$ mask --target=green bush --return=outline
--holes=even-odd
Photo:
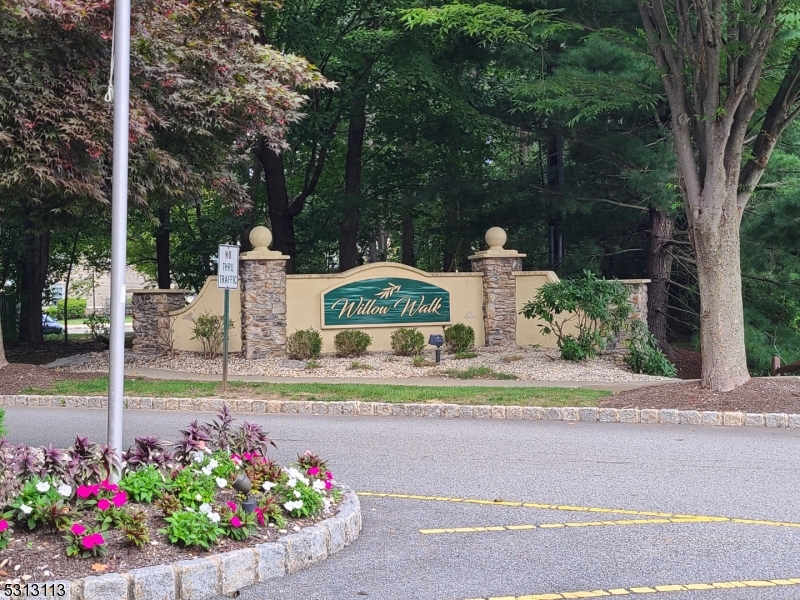
[[[7,431],[4,426],[4,418],[5,414],[3,409],[0,409],[0,437],[4,436],[7,432]]]
[[[323,342],[320,332],[312,328],[304,330],[298,330],[294,332],[287,338],[286,347],[286,351],[289,358],[295,360],[306,360],[318,358],[322,350]]]
[[[425,346],[425,340],[423,334],[415,328],[399,328],[390,335],[391,346],[395,354],[402,356],[417,356],[422,352]]]
[[[69,298],[67,308],[67,319],[78,319],[86,317],[87,300],[76,298]],[[60,321],[64,321],[64,300],[62,299],[57,301],[56,305],[48,307],[44,311],[47,315]]]
[[[539,326],[544,335],[555,334],[562,358],[566,360],[577,361],[593,357],[602,352],[609,341],[619,334],[634,309],[628,299],[628,291],[623,283],[613,280],[600,279],[587,270],[582,278],[547,283],[540,288],[534,299],[526,303],[520,312],[527,318],[536,318],[545,322]],[[564,332],[567,325],[572,323],[578,330],[578,336]]]
[[[475,333],[472,327],[461,323],[457,323],[449,327],[444,328],[444,338],[445,344],[448,350],[455,353],[466,353],[473,350],[475,342]]]
[[[668,377],[677,377],[677,369],[663,353],[659,347],[656,339],[643,322],[637,319],[632,322],[631,336],[627,343],[629,350],[629,355],[624,359],[633,372]]]
[[[352,357],[361,356],[365,354],[372,341],[372,337],[367,333],[357,330],[343,330],[335,335],[334,340],[334,345],[337,357]]]
[[[205,312],[197,317],[193,322],[192,331],[193,335],[190,339],[200,341],[203,347],[203,354],[205,358],[211,358],[220,351],[224,337],[224,321],[222,316],[209,312]],[[229,329],[232,329],[234,325],[233,321],[229,319]]]

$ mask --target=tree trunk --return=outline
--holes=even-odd
[[[349,121],[347,151],[345,161],[345,183],[342,221],[340,226],[339,267],[340,273],[358,266],[361,257],[357,247],[360,221],[361,187],[363,149],[366,126],[366,114],[367,92],[366,86],[362,85],[354,93]]]
[[[43,345],[42,310],[43,292],[47,278],[49,257],[49,231],[44,231],[39,233],[32,231],[33,223],[26,219],[23,237],[23,267],[21,275],[21,282],[24,293],[21,304],[20,327],[19,338],[21,342],[36,345]]]
[[[159,225],[156,236],[157,285],[159,289],[170,289],[171,285],[170,242],[170,208],[162,205],[158,210],[158,215]]]
[[[294,230],[294,215],[290,210],[289,201],[285,178],[283,157],[262,143],[256,150],[256,154],[264,168],[264,172],[267,195],[268,211],[273,239],[271,249],[278,251],[290,257],[286,262],[286,271],[289,275],[295,272],[296,258],[296,242]]]
[[[668,250],[671,242],[674,228],[674,219],[661,210],[651,207],[649,212],[650,222],[650,228],[645,259],[645,265],[646,277],[652,281],[648,285],[648,327],[658,342],[659,346],[668,358],[674,360],[674,351],[667,341],[667,322],[668,294],[673,257]]]
[[[413,217],[405,217],[402,222],[401,229],[401,262],[406,265],[414,267],[416,266],[416,258],[414,250],[415,232],[415,225]]]
[[[732,185],[732,189],[724,190],[728,197],[720,211],[710,210],[694,219],[689,214],[692,238],[698,266],[698,284],[700,296],[700,328],[702,359],[701,387],[723,392],[732,390],[748,381],[750,377],[747,368],[744,338],[744,327],[740,256],[739,218],[736,187]],[[713,191],[706,188],[705,192]]]
[[[81,232],[80,225],[76,231],[69,259],[68,267],[65,279],[64,296],[64,345],[66,349],[68,346],[68,307],[69,291],[71,275],[74,265],[77,259],[77,247]]]

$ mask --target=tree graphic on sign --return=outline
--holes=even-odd
[[[388,282],[388,286],[381,291],[375,294],[377,296],[382,299],[387,299],[391,297],[395,292],[399,292],[401,288],[401,285],[396,285],[391,282]]]

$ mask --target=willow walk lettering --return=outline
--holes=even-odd
[[[346,284],[323,293],[324,327],[338,327],[362,325],[400,325],[450,323],[450,295],[447,290],[422,281],[400,278],[376,278]]]

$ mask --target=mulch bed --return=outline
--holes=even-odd
[[[678,377],[681,379],[697,379],[701,378],[702,359],[701,353],[693,350],[677,348],[673,348],[674,358],[674,363],[678,371]]]
[[[647,387],[618,393],[613,396],[600,400],[599,406],[614,408],[632,408],[728,411],[738,411],[756,413],[800,413],[800,378],[791,377],[756,378],[730,392],[722,393],[701,389],[698,382],[685,382]]]
[[[0,552],[0,581],[16,579],[30,583],[66,579],[73,580],[81,577],[120,572],[129,572],[134,569],[177,562],[252,547],[258,544],[274,541],[284,535],[314,524],[338,514],[338,507],[333,505],[329,514],[307,519],[288,519],[286,529],[280,530],[275,526],[258,527],[249,538],[239,541],[221,537],[209,552],[199,548],[184,548],[170,543],[167,537],[157,531],[167,526],[162,512],[154,505],[133,505],[147,512],[151,543],[140,549],[125,544],[118,529],[102,532],[108,551],[106,555],[94,558],[67,557],[65,553],[66,543],[62,541],[62,535],[41,531],[29,532],[19,523],[15,524],[13,540],[9,547]]]
[[[11,363],[0,369],[0,395],[17,395],[27,388],[33,386],[41,388],[48,387],[57,381],[69,379],[78,380],[94,379],[105,374],[99,373],[82,373],[43,368],[37,365],[22,363]]]

